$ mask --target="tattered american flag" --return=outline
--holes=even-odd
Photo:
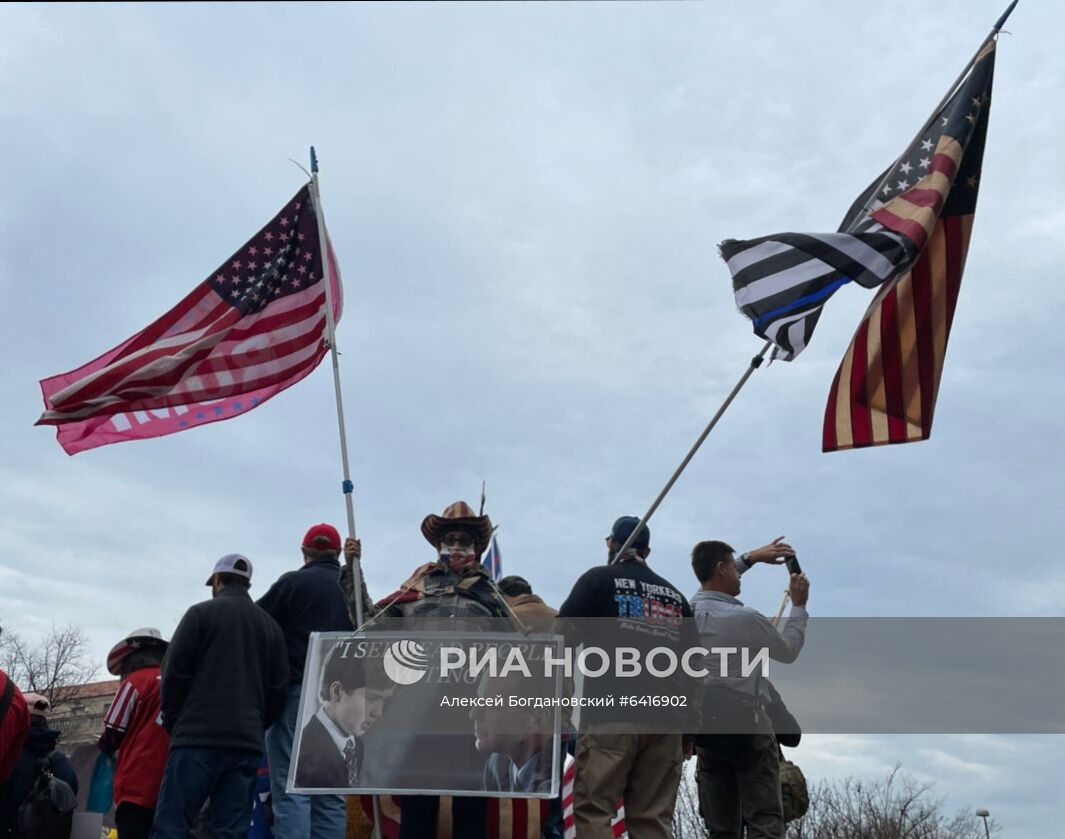
[[[852,282],[879,290],[844,360],[830,394],[823,439],[824,451],[927,439],[975,210],[988,120],[996,44],[992,37],[985,42],[961,82],[907,151],[859,196],[835,234],[784,233],[753,240],[722,242],[721,252],[732,274],[737,305],[753,322],[755,332],[775,344],[774,358],[793,359],[807,346],[825,302],[839,287]]]
[[[548,818],[550,801],[539,799],[523,799],[491,798],[489,802],[489,839],[539,839],[544,824]],[[561,790],[565,839],[576,839],[573,796],[575,775],[575,763],[572,756],[567,756]],[[382,821],[381,832],[383,839],[398,839],[401,819],[398,796],[378,796],[378,803]],[[348,839],[368,839],[372,832],[373,820],[373,796],[360,796],[358,822],[349,815]],[[452,835],[451,800],[449,796],[441,796],[436,833],[437,839],[463,839]],[[623,806],[619,806],[618,812],[612,822],[612,831],[615,839],[627,839]]]
[[[36,424],[57,425],[57,439],[69,455],[109,443],[160,436],[233,417],[252,409],[309,374],[326,355],[326,298],[317,219],[308,184],[265,226],[169,312],[110,351],[76,370],[40,381],[46,409]],[[329,245],[334,317],[339,322],[342,310],[342,293],[336,257]]]
[[[825,452],[923,440],[929,437],[974,220],[990,109],[996,42],[991,40],[979,54],[973,71],[924,137],[902,157],[881,188],[882,205],[871,214],[874,221],[901,233],[921,245],[920,256],[906,272],[879,290],[848,348],[830,389],[824,421],[822,447]],[[918,184],[909,187],[911,176]]]

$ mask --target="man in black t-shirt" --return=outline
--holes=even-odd
[[[673,812],[684,760],[691,756],[692,744],[682,733],[685,718],[672,709],[656,710],[652,727],[646,713],[636,722],[633,712],[616,701],[611,706],[581,707],[581,723],[577,746],[574,809],[577,835],[583,839],[613,839],[612,821],[618,804],[624,799],[626,825],[631,835],[646,839],[671,839]],[[644,653],[656,647],[670,647],[678,652],[699,643],[688,601],[675,587],[648,567],[649,531],[644,527],[624,554],[617,554],[639,523],[635,517],[619,517],[607,538],[608,564],[592,568],[580,577],[559,611],[559,625],[570,645],[580,642],[609,649],[626,645]],[[679,670],[676,678],[667,682],[651,676],[625,680],[625,694],[690,694],[690,680]],[[618,681],[599,682],[585,677],[583,694],[594,698],[613,693]],[[581,624],[579,632],[570,620],[581,618],[614,619]],[[600,633],[610,643],[597,643]]]

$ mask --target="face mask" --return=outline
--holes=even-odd
[[[472,547],[465,547],[453,545],[446,547],[442,547],[440,553],[440,560],[449,566],[454,573],[460,573],[475,564],[477,555]]]

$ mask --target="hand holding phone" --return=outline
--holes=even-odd
[[[789,573],[789,575],[801,574],[803,573],[796,554],[796,556],[792,556],[785,559],[785,563]]]

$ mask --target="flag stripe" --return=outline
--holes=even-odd
[[[829,281],[837,272],[829,265],[817,258],[808,258],[803,262],[792,267],[785,272],[778,273],[750,282],[746,287],[736,289],[736,301],[742,307],[771,298],[789,290],[794,285],[818,280]],[[764,321],[772,313],[768,313],[759,319]],[[798,255],[797,250],[791,255]]]
[[[883,326],[883,306],[877,308],[871,313],[867,333],[865,383],[866,394],[869,404],[882,404],[886,401],[885,392],[883,360],[879,350]],[[881,439],[889,432],[886,417],[882,412],[869,412],[870,432],[872,439]]]
[[[221,397],[199,386],[181,387],[181,380],[189,375],[222,370],[235,370],[248,365],[255,359],[256,353],[250,350],[237,354],[237,348],[260,335],[270,338],[280,335],[302,336],[288,345],[281,341],[271,349],[274,357],[269,363],[280,366],[291,351],[305,357],[304,349],[310,343],[320,341],[324,331],[324,293],[313,287],[299,294],[303,299],[310,298],[303,306],[289,309],[285,316],[303,318],[284,332],[278,330],[283,318],[265,318],[256,322],[255,329],[230,330],[236,340],[222,341],[220,335],[199,336],[197,341],[176,351],[172,346],[159,350],[154,361],[140,366],[126,365],[114,368],[108,388],[109,398],[94,400],[86,404],[85,394],[80,394],[81,410],[56,410],[45,412],[48,420],[73,418],[82,419],[110,412],[115,405],[125,401],[136,403],[135,409],[143,410]],[[259,373],[255,373],[246,379],[251,382]],[[147,382],[153,383],[151,388],[144,387]],[[125,371],[126,379],[119,378]],[[182,394],[193,394],[186,399]],[[163,398],[168,394],[175,398]]]
[[[53,410],[64,411],[66,406],[95,399],[101,395],[121,386],[131,374],[146,370],[155,370],[158,375],[163,370],[176,366],[183,368],[187,367],[201,348],[214,346],[220,333],[239,320],[241,316],[240,311],[229,307],[228,312],[211,324],[193,332],[168,337],[94,373],[64,391],[46,399]]]
[[[784,252],[775,252],[770,256],[733,275],[733,285],[736,290],[745,289],[765,279],[780,275],[788,276],[790,271],[796,271],[798,277],[803,277],[805,265],[811,258],[811,254],[796,247],[790,242],[775,241],[764,243],[777,248],[785,248]],[[728,265],[731,269],[732,262]]]
[[[60,409],[76,397],[82,403],[104,393],[124,393],[129,390],[131,399],[143,399],[136,387],[149,378],[162,389],[173,388],[181,378],[212,353],[225,354],[239,340],[277,329],[293,318],[303,318],[324,312],[324,290],[315,285],[305,290],[282,299],[276,313],[272,311],[273,303],[256,315],[242,320],[246,325],[228,330],[242,322],[240,311],[223,302],[212,292],[219,305],[210,310],[219,314],[213,323],[196,327],[194,331],[160,340],[156,344],[112,367],[97,371],[84,382],[52,398],[53,412],[72,417],[90,416],[95,414]],[[227,330],[234,340],[233,344],[222,343],[214,337]],[[134,372],[141,375],[130,381],[129,375]]]
[[[815,292],[804,296],[786,305],[771,311],[754,321],[756,326],[761,326],[798,309],[811,309],[819,305],[841,287],[852,280],[848,277],[841,277],[834,273],[823,278],[825,282],[824,286]]]
[[[83,419],[101,416],[111,416],[120,404],[129,412],[149,411],[183,406],[195,402],[205,402],[223,399],[246,392],[267,388],[284,381],[297,374],[305,367],[312,369],[319,363],[326,351],[324,346],[311,344],[298,353],[294,353],[285,359],[285,367],[273,362],[240,371],[240,377],[233,377],[231,381],[210,380],[206,377],[194,377],[184,382],[172,392],[162,395],[154,395],[134,402],[122,396],[109,399]]]
[[[836,416],[838,395],[840,386],[841,367],[836,372],[826,405],[823,424],[822,443],[822,451],[831,451],[837,448],[837,424]]]
[[[248,327],[228,330],[226,337],[209,347],[203,348],[189,358],[197,364],[181,364],[182,376],[192,373],[197,374],[207,371],[232,370],[251,365],[257,352],[245,346],[255,339],[265,338],[269,342],[261,346],[259,353],[269,351],[279,362],[288,352],[280,338],[301,338],[288,346],[295,351],[302,350],[310,340],[320,340],[325,324],[324,291],[315,286],[291,297],[299,298],[299,306],[288,305],[284,312],[271,317],[269,305]],[[173,371],[166,375],[156,372],[122,384],[122,393],[133,400],[143,399],[135,388],[146,379],[152,379],[164,388],[178,388],[180,379]],[[288,327],[284,327],[293,318],[302,318]]]
[[[870,445],[872,440],[871,424],[867,411],[863,409],[867,399],[866,380],[869,322],[867,318],[861,325],[853,344],[854,350],[851,369],[850,386],[852,397],[858,396],[861,402],[856,402],[851,412],[851,435],[855,446]]]
[[[919,383],[916,324],[911,276],[907,275],[898,283],[896,300],[899,317],[899,344],[901,359],[901,395],[904,402],[902,408],[906,426],[906,441],[919,438],[921,423],[921,407],[922,401]]]
[[[888,228],[905,236],[915,243],[918,249],[923,248],[926,243],[928,236],[926,229],[921,223],[897,214],[895,211],[884,208],[873,214],[873,218]],[[896,205],[891,205],[896,209],[901,209]]]
[[[905,439],[906,433],[901,385],[900,326],[898,315],[898,290],[895,286],[886,297],[881,309],[881,321],[880,352],[883,377],[881,383],[884,394],[884,415],[886,426],[885,433],[888,439],[897,440]]]
[[[738,247],[749,243],[734,242],[722,244],[722,252],[735,281],[740,281],[740,276],[747,267],[763,261],[767,261],[780,254],[790,254],[793,250],[788,244],[770,240],[755,240],[754,244],[748,247]],[[735,255],[728,257],[729,249],[733,250]]]
[[[917,314],[917,346],[918,368],[921,397],[921,427],[927,429],[930,419],[930,399],[933,392],[933,371],[932,360],[934,353],[932,333],[934,321],[928,259],[922,259],[915,265],[911,275],[914,297],[915,310]]]
[[[928,438],[934,416],[934,407],[941,380],[949,334],[956,308],[973,216],[943,217],[936,226],[926,248],[910,272],[877,297],[860,326],[834,380],[826,407],[823,447],[825,451],[909,442]]]

